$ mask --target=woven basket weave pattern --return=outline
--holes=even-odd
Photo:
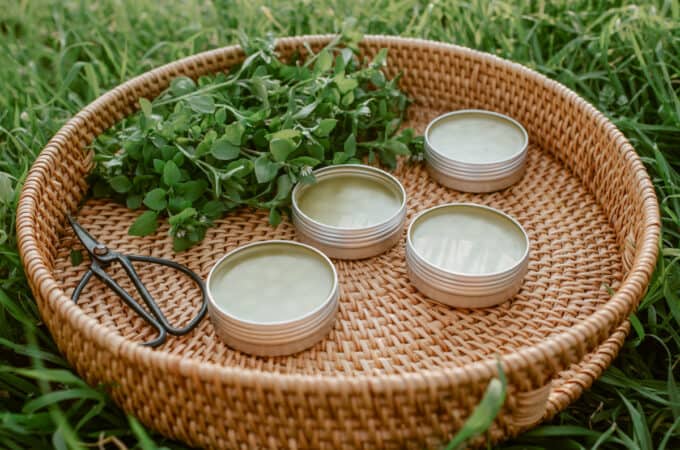
[[[77,307],[68,298],[85,267],[71,267],[68,252],[79,245],[64,220],[66,212],[76,212],[88,187],[85,178],[91,167],[91,152],[84,150],[97,135],[137,109],[137,98],[157,96],[177,74],[193,76],[224,70],[242,59],[241,51],[232,47],[201,54],[155,70],[118,87],[83,110],[52,139],[31,170],[19,204],[17,226],[24,263],[42,315],[60,347],[80,374],[92,383],[111,383],[109,390],[118,403],[161,432],[197,445],[216,447],[338,447],[437,446],[461,425],[479,400],[495,370],[495,355],[499,353],[510,383],[508,400],[489,434],[492,441],[508,437],[566,407],[607,367],[621,346],[629,327],[625,320],[640,299],[654,267],[660,222],[653,189],[641,163],[623,136],[593,108],[567,89],[515,64],[469,50],[431,42],[381,37],[366,38],[362,48],[368,56],[384,46],[390,48],[388,75],[404,72],[402,86],[414,100],[409,123],[422,133],[429,120],[445,111],[462,108],[484,108],[510,115],[526,126],[531,142],[526,176],[520,183],[502,192],[480,195],[458,193],[433,183],[422,166],[402,164],[395,173],[407,189],[409,218],[425,208],[449,201],[473,201],[499,208],[519,219],[532,240],[530,268],[522,289],[512,302],[481,311],[459,310],[430,304],[410,285],[406,276],[403,242],[379,257],[360,261],[335,261],[342,282],[339,318],[329,337],[306,352],[287,357],[257,358],[231,350],[218,340],[208,319],[186,337],[172,338],[156,352],[133,344],[151,338],[152,331],[99,282],[91,282]],[[219,255],[253,240],[294,237],[293,227],[287,222],[272,230],[264,212],[243,210],[230,215],[209,231],[204,242],[187,252],[174,255],[165,224],[153,238],[128,237],[126,229],[139,213],[103,201],[87,201],[79,212],[78,220],[98,238],[120,251],[173,258],[205,276]],[[196,310],[198,298],[193,284],[158,269],[139,273],[175,324],[187,322]],[[300,48],[303,39],[318,48],[328,37],[282,39],[278,46],[283,55]],[[618,291],[611,299],[604,284]]]

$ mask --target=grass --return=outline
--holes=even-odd
[[[9,0],[2,2],[0,22],[0,278],[0,448],[61,448],[88,447],[129,448],[182,447],[150,432],[111,403],[102,389],[89,387],[73,373],[41,323],[18,258],[14,228],[14,214],[18,193],[29,167],[45,143],[69,117],[106,90],[152,67],[199,51],[234,43],[237,28],[254,35],[272,32],[280,36],[335,31],[347,16],[355,17],[362,32],[422,37],[469,46],[520,62],[569,86],[599,108],[624,132],[642,156],[656,186],[663,217],[663,235],[657,271],[637,313],[631,319],[634,328],[616,362],[583,397],[552,421],[531,431],[500,448],[563,449],[595,448],[680,449],[680,390],[675,379],[680,353],[680,46],[680,4],[673,0],[634,5],[616,1],[585,0],[563,1],[435,1],[428,3],[405,0],[268,2],[266,6],[243,0],[217,0],[210,2],[131,0],[103,1]]]

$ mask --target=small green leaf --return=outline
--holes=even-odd
[[[215,122],[218,124],[223,124],[226,120],[226,111],[224,108],[220,108],[215,114]]]
[[[163,182],[168,186],[174,186],[181,181],[181,173],[179,169],[173,160],[170,160],[165,163],[163,171]]]
[[[144,198],[143,203],[149,208],[156,211],[159,211],[165,208],[167,204],[166,194],[167,194],[165,190],[161,188],[157,188],[148,192]]]
[[[270,141],[270,150],[273,156],[275,161],[280,162],[285,161],[289,154],[295,150],[296,146],[292,139],[287,139],[275,138]]]
[[[177,193],[190,202],[193,202],[199,199],[207,189],[208,185],[206,181],[201,179],[202,180],[196,180],[188,181],[183,183],[179,183],[176,187]]]
[[[237,122],[235,122],[226,126],[222,138],[226,140],[235,146],[240,146],[242,141],[242,137],[245,130],[244,126]]]
[[[314,167],[321,163],[321,161],[315,158],[314,158],[307,156],[301,156],[293,159],[289,160],[289,164],[299,166],[305,166]]]
[[[354,93],[353,91],[349,91],[342,97],[341,104],[346,107],[348,107],[353,103],[355,98]]]
[[[324,160],[325,158],[325,150],[323,146],[318,143],[315,142],[308,146],[307,150],[309,155],[314,158],[320,161]]]
[[[386,143],[386,147],[394,153],[394,154],[407,156],[411,154],[407,145],[397,140],[393,139]]]
[[[380,70],[375,70],[371,75],[370,79],[373,84],[375,87],[380,88],[384,87],[385,83],[385,77],[384,73]]]
[[[165,163],[166,162],[160,159],[154,159],[153,161],[154,171],[158,174],[162,174],[164,169]]]
[[[130,227],[128,231],[128,235],[139,236],[146,236],[155,232],[158,227],[157,216],[159,215],[154,211],[146,211],[140,215]]]
[[[386,62],[388,53],[388,49],[387,48],[383,48],[379,50],[379,51],[376,55],[371,63],[372,66],[376,68],[384,66]]]
[[[333,155],[333,159],[332,163],[335,165],[342,164],[346,162],[349,158],[349,156],[343,152],[337,152]]]
[[[266,155],[262,155],[257,159],[255,160],[254,167],[256,178],[259,183],[266,183],[272,180],[276,175],[278,171],[279,167],[275,162],[270,161]]]
[[[253,164],[251,160],[245,159],[238,159],[240,160],[233,161],[228,164],[226,168],[227,173],[231,176],[238,177],[243,177],[249,174],[253,171]]]
[[[347,138],[344,143],[343,147],[344,153],[346,153],[348,156],[353,157],[356,153],[356,139],[354,134],[352,132]]]
[[[132,188],[132,184],[128,177],[123,175],[119,175],[111,179],[109,182],[110,185],[113,190],[118,193],[126,193]]]
[[[284,173],[277,178],[277,193],[275,199],[282,200],[286,198],[289,194],[292,188],[292,183],[289,176]]]
[[[185,158],[184,154],[180,152],[176,152],[174,156],[173,155],[172,160],[179,168],[184,162]]]
[[[215,219],[221,216],[227,209],[225,205],[221,201],[217,200],[213,200],[206,203],[201,209],[202,214],[211,219]]]
[[[138,209],[142,204],[143,199],[142,195],[129,195],[126,199],[126,206],[130,209],[135,210],[133,209]]]
[[[197,211],[193,208],[189,207],[184,209],[178,213],[169,217],[168,221],[171,226],[175,226],[183,223],[197,216]]]
[[[170,195],[167,204],[167,208],[171,214],[175,214],[183,210],[192,206],[192,202],[180,195]]]
[[[328,136],[335,127],[337,123],[337,119],[332,119],[326,118],[328,119],[322,119],[317,127],[314,132],[314,134],[320,137],[324,137]]]
[[[344,47],[340,52],[340,56],[342,57],[344,65],[346,66],[351,61],[353,56],[353,52],[351,48]]]
[[[269,223],[274,227],[278,226],[281,222],[281,215],[279,211],[276,207],[274,207],[270,209],[269,219]]]
[[[293,119],[298,120],[304,119],[310,116],[311,112],[312,114],[319,104],[319,99],[318,99],[313,102],[306,105],[300,109],[293,115]]]
[[[80,250],[76,250],[72,249],[70,252],[70,258],[71,264],[72,266],[76,266],[80,265],[83,260],[82,252]]]
[[[195,153],[194,151],[195,156],[200,157],[210,152],[212,148],[213,143],[216,137],[216,133],[214,130],[210,130],[204,137],[196,148]]]
[[[276,132],[269,135],[269,139],[271,140],[276,139],[291,139],[296,138],[300,136],[300,131],[299,131],[295,129],[283,129],[281,130]]]
[[[317,55],[316,60],[314,67],[317,71],[322,72],[328,71],[332,66],[333,61],[333,57],[331,53],[326,49],[324,49]]]
[[[263,108],[269,108],[268,93],[267,88],[263,79],[259,76],[255,76],[251,78],[250,82],[253,94],[259,99],[262,103]]]
[[[345,63],[343,58],[341,54],[338,54],[335,58],[334,74],[336,75],[344,72],[345,70]]]
[[[163,144],[158,146],[158,148],[160,148],[163,161],[167,161],[172,160],[177,151],[175,147]]]
[[[144,115],[148,118],[150,118],[152,114],[152,106],[151,102],[147,99],[142,97],[143,98],[139,98],[139,103],[142,111]]]
[[[173,79],[170,84],[170,89],[171,93],[175,96],[179,96],[188,94],[194,91],[196,87],[195,82],[190,78],[185,76],[181,76]]]
[[[231,143],[226,137],[221,137],[215,141],[212,145],[210,152],[216,159],[226,161],[234,159],[238,157],[240,153],[240,147]]]
[[[334,80],[341,94],[346,94],[358,87],[358,80],[351,78],[346,78],[343,76],[337,76]]]
[[[193,95],[187,98],[186,100],[192,110],[198,113],[207,114],[212,114],[215,110],[215,104],[212,96],[205,94],[198,95]]]

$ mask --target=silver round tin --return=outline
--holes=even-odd
[[[306,184],[298,183],[292,192],[292,216],[298,238],[302,241],[319,249],[332,258],[345,259],[360,259],[375,256],[388,250],[400,240],[406,217],[406,193],[402,185],[395,177],[384,171],[371,166],[355,164],[325,167],[314,172],[317,182],[313,184]],[[391,191],[399,200],[399,204],[389,218],[373,224],[357,227],[342,227],[326,224],[312,218],[303,212],[300,206],[300,198],[309,190],[314,189],[321,182],[335,177],[346,177],[371,180],[378,183]]]
[[[524,174],[529,140],[525,128],[517,121],[505,115],[487,110],[467,109],[447,113],[435,118],[428,126],[425,132],[425,158],[429,174],[439,183],[450,188],[466,192],[482,193],[491,192],[503,189],[519,181]],[[465,115],[487,116],[496,120],[501,120],[515,127],[523,136],[523,142],[510,157],[488,162],[477,162],[456,160],[446,155],[434,146],[430,138],[433,129],[447,120]]]
[[[467,203],[452,203],[435,207],[419,213],[410,223],[407,234],[406,253],[407,270],[411,281],[416,288],[432,300],[454,307],[469,308],[487,307],[499,304],[511,298],[517,293],[528,270],[529,252],[530,243],[526,232],[514,218],[498,210],[485,206]],[[500,221],[516,230],[518,238],[523,239],[524,251],[510,266],[499,271],[484,273],[469,273],[453,271],[445,268],[418,252],[414,243],[414,229],[422,222],[438,215],[461,213],[460,207],[484,211]],[[433,242],[445,251],[461,251],[457,248],[452,249],[443,237],[441,242]],[[468,246],[474,250],[474,242]]]
[[[247,244],[229,252],[217,261],[207,277],[208,305],[209,316],[217,333],[228,346],[247,353],[260,356],[275,356],[292,354],[307,349],[325,337],[332,328],[338,308],[339,296],[339,285],[336,269],[328,257],[314,247],[293,241],[279,240],[270,240]],[[256,248],[264,248],[264,246],[272,246],[284,248],[288,246],[304,249],[319,257],[319,262],[329,269],[332,274],[332,286],[328,297],[318,306],[301,315],[289,320],[260,322],[236,316],[218,305],[213,294],[213,278],[217,270],[232,259],[243,253]]]

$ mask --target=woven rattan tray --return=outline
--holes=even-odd
[[[97,135],[137,108],[137,98],[155,96],[178,74],[193,76],[227,69],[243,57],[238,47],[227,47],[178,61],[133,79],[101,97],[73,118],[49,143],[35,163],[25,183],[18,210],[17,231],[24,265],[43,318],[62,351],[88,383],[104,383],[116,402],[158,431],[194,445],[213,447],[302,448],[436,447],[459,428],[481,397],[500,357],[509,381],[508,400],[488,435],[493,442],[514,435],[563,409],[597,378],[618,352],[628,330],[627,318],[641,298],[655,265],[659,232],[658,208],[653,187],[637,155],[621,133],[598,112],[568,89],[519,65],[463,48],[425,41],[386,37],[366,37],[363,52],[373,55],[380,47],[389,47],[389,74],[404,71],[402,86],[415,100],[410,120],[419,132],[439,113],[460,108],[486,108],[513,116],[527,128],[531,141],[526,175],[520,183],[502,192],[482,195],[464,194],[434,184],[422,166],[402,165],[395,173],[408,191],[408,216],[442,202],[472,201],[498,208],[518,218],[532,239],[529,273],[514,300],[485,310],[457,310],[429,303],[407,282],[403,242],[379,257],[357,261],[335,261],[342,285],[339,316],[330,336],[307,351],[289,357],[257,358],[229,349],[217,338],[208,319],[186,337],[173,338],[155,351],[135,344],[152,337],[152,331],[100,283],[91,283],[77,307],[69,297],[85,266],[72,267],[67,256],[76,243],[64,215],[77,210],[78,220],[99,239],[120,251],[174,258],[204,276],[217,258],[240,244],[270,238],[294,238],[293,227],[287,222],[272,230],[263,212],[245,210],[230,215],[209,231],[203,243],[182,254],[173,254],[165,227],[152,237],[134,238],[125,232],[138,213],[105,201],[83,201],[92,157],[86,148]],[[174,323],[189,320],[198,304],[196,288],[161,270],[141,273]],[[302,47],[303,40],[318,48],[329,37],[285,38],[278,43],[282,55]]]

